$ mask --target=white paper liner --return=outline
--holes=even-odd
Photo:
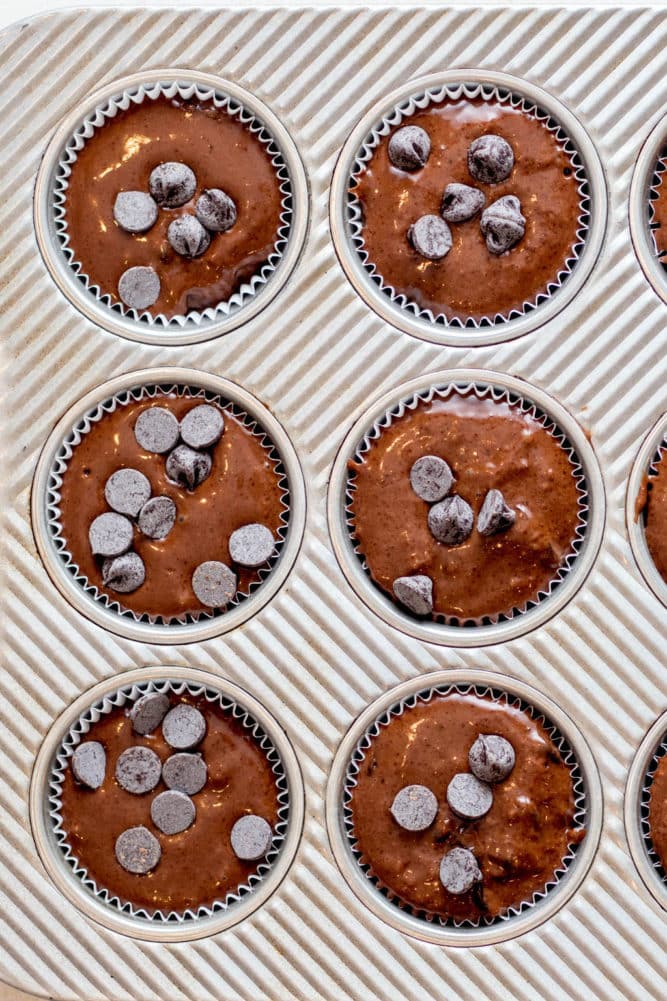
[[[347,221],[350,240],[370,278],[396,307],[430,323],[453,328],[486,328],[516,319],[531,312],[549,299],[565,282],[576,266],[585,244],[590,226],[590,192],[588,179],[581,156],[562,126],[551,114],[523,95],[488,84],[463,82],[432,88],[405,100],[394,108],[370,133],[357,154],[351,174],[347,200]],[[385,281],[370,258],[364,243],[363,210],[354,192],[356,181],[363,172],[380,141],[405,119],[428,107],[444,100],[473,99],[478,97],[519,108],[526,114],[545,123],[548,130],[553,133],[563,151],[570,157],[580,196],[580,214],[577,221],[576,240],[570,255],[544,291],[523,303],[521,308],[502,313],[462,319],[420,308],[417,303],[395,289]]]
[[[181,923],[195,921],[227,909],[248,895],[270,871],[280,853],[287,831],[290,807],[288,783],[280,756],[267,734],[244,708],[217,691],[194,683],[166,679],[158,681],[149,681],[125,686],[95,703],[69,729],[55,758],[49,782],[49,813],[55,837],[67,863],[89,892],[108,906],[132,917],[159,922]],[[63,827],[61,794],[65,775],[76,747],[100,718],[120,706],[131,704],[143,695],[154,692],[181,694],[187,693],[195,697],[204,696],[209,702],[218,704],[226,710],[250,732],[266,755],[276,779],[278,810],[278,820],[273,830],[273,839],[269,851],[245,883],[210,906],[201,906],[181,912],[159,910],[151,913],[124,900],[103,887],[99,887],[83,865],[79,862],[67,840],[67,832]]]
[[[667,455],[667,439],[664,439],[656,450],[647,469],[646,494],[646,501],[640,515],[640,521],[643,531],[645,532],[649,508],[649,502],[651,490],[651,479],[658,475],[660,463],[664,460]],[[652,559],[652,555],[649,549],[649,554]]]
[[[502,924],[531,908],[555,889],[576,857],[578,843],[570,844],[568,853],[543,889],[535,892],[531,898],[495,917],[482,915],[478,920],[447,918],[409,905],[373,874],[371,864],[362,861],[362,854],[356,839],[351,805],[352,790],[357,784],[356,777],[367,752],[382,728],[390,725],[392,719],[415,707],[419,703],[426,703],[436,696],[445,696],[452,693],[473,694],[519,708],[545,727],[571,774],[574,800],[573,828],[578,830],[586,827],[588,807],[584,781],[579,764],[569,743],[550,720],[519,697],[489,686],[460,683],[429,688],[410,695],[379,715],[359,740],[348,764],[343,795],[343,808],[344,824],[352,852],[360,867],[367,877],[390,902],[404,912],[427,922],[449,928],[476,928]]]
[[[401,401],[376,421],[359,443],[351,460],[360,462],[371,446],[394,421],[423,403],[429,403],[435,398],[446,399],[453,395],[465,396],[473,394],[480,400],[489,398],[496,402],[504,402],[519,408],[520,412],[537,420],[565,451],[571,464],[579,498],[579,519],[571,547],[547,589],[539,592],[536,598],[501,614],[463,619],[435,612],[426,618],[445,625],[466,628],[491,625],[506,621],[523,614],[549,598],[573,567],[586,536],[589,515],[588,488],[583,468],[573,446],[551,417],[534,404],[509,390],[495,385],[469,383],[461,384],[451,383],[445,386],[432,386]],[[355,472],[349,469],[346,491],[346,522],[354,551],[371,583],[385,594],[390,593],[374,581],[359,541],[356,537],[352,505],[355,486]],[[396,604],[407,615],[411,614]]]
[[[656,163],[648,194],[648,211],[647,220],[651,238],[651,243],[656,257],[667,266],[667,246],[661,251],[658,246],[657,241],[656,234],[660,227],[655,218],[655,203],[661,194],[660,189],[663,183],[667,169],[667,156],[662,155]],[[667,240],[667,233],[664,238]]]
[[[663,736],[661,742],[657,745],[646,772],[644,783],[641,790],[639,807],[640,819],[640,829],[644,842],[645,847],[651,866],[662,880],[667,884],[667,869],[662,863],[655,849],[652,838],[650,820],[650,805],[651,789],[656,771],[661,759],[667,756],[667,731]]]
[[[87,115],[66,145],[55,175],[53,212],[56,233],[66,260],[88,293],[114,311],[133,320],[139,320],[150,326],[171,327],[196,326],[204,322],[223,318],[237,312],[265,286],[281,261],[290,236],[292,221],[293,184],[285,161],[276,142],[264,123],[251,113],[238,101],[211,87],[171,80],[137,86],[124,91]],[[160,96],[171,98],[178,96],[184,99],[196,98],[202,101],[211,101],[244,124],[266,147],[280,184],[282,210],[274,250],[257,273],[226,301],[201,311],[193,311],[170,318],[163,314],[152,315],[149,310],[140,312],[124,305],[117,297],[103,291],[84,271],[70,246],[66,215],[66,200],[70,174],[79,152],[99,128],[129,107]]]
[[[200,387],[178,384],[151,384],[134,387],[102,401],[84,415],[67,435],[56,455],[49,476],[47,495],[47,522],[52,538],[64,567],[82,589],[109,610],[121,616],[153,625],[183,625],[220,617],[227,611],[251,597],[267,578],[279,560],[289,526],[290,504],[289,483],[279,454],[272,441],[259,423],[234,403]],[[247,591],[238,590],[233,598],[225,608],[206,610],[174,617],[140,614],[124,606],[120,597],[116,599],[101,591],[83,574],[67,546],[60,519],[60,490],[68,463],[74,451],[93,424],[125,404],[155,398],[181,396],[216,404],[228,415],[232,415],[257,437],[274,467],[283,507],[280,526],[277,531],[274,554],[267,563],[256,571],[260,579],[251,583]]]

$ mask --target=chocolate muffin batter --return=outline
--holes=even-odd
[[[529,900],[549,882],[571,848],[585,837],[585,829],[574,827],[575,809],[571,773],[543,725],[522,710],[480,695],[452,693],[419,703],[382,727],[364,756],[351,801],[355,837],[362,862],[370,867],[370,874],[407,905],[447,919],[474,920],[484,916],[494,917]],[[447,805],[446,788],[455,774],[468,771],[468,752],[479,734],[496,734],[510,741],[517,757],[509,779],[493,786],[493,806],[483,818],[471,822],[459,819]],[[395,795],[404,785],[425,784],[438,798],[439,809],[434,823],[425,831],[407,832],[394,821],[389,810]],[[444,855],[456,846],[472,850],[482,872],[482,883],[460,897],[447,892],[439,880],[439,867]]]
[[[667,870],[667,755],[663,755],[658,763],[650,790],[649,809],[649,822],[651,838],[656,853],[664,869]]]
[[[657,473],[649,476],[647,484],[644,509],[646,542],[655,565],[662,578],[667,582],[667,463],[663,454],[657,465]]]
[[[202,563],[215,559],[233,566],[238,578],[238,591],[246,593],[251,583],[260,581],[260,571],[233,565],[227,546],[231,533],[242,526],[257,522],[267,526],[275,536],[282,525],[281,515],[285,512],[276,464],[260,441],[239,419],[224,409],[225,430],[219,442],[210,451],[213,462],[210,476],[191,492],[168,480],[165,469],[166,456],[144,451],[137,442],[133,428],[140,413],[153,405],[169,409],[178,420],[203,401],[200,397],[158,395],[153,399],[127,403],[95,423],[76,447],[64,473],[59,507],[62,535],[76,565],[87,580],[114,601],[136,613],[171,618],[210,610],[196,599],[192,586],[192,573]],[[137,469],[149,478],[153,495],[165,495],[173,499],[177,508],[174,527],[163,541],[146,537],[135,526],[133,548],[145,563],[146,581],[133,593],[120,594],[103,586],[100,562],[93,556],[88,537],[89,526],[97,516],[109,510],[103,491],[108,477],[122,466]]]
[[[128,714],[129,706],[116,708],[92,725],[86,739],[102,742],[107,755],[106,776],[101,789],[93,791],[76,783],[70,768],[65,771],[62,793],[62,825],[72,852],[99,887],[150,912],[167,909],[178,911],[210,905],[245,883],[260,863],[239,861],[232,849],[229,836],[233,825],[242,814],[260,814],[274,829],[278,819],[277,779],[263,751],[248,730],[217,704],[187,695],[169,696],[172,704],[190,703],[198,708],[206,718],[208,732],[196,750],[201,753],[209,770],[205,787],[193,797],[197,816],[192,826],[178,835],[166,836],[151,822],[150,809],[153,798],[167,789],[162,779],[152,792],[136,796],[122,790],[114,776],[117,759],[124,750],[135,745],[151,748],[164,763],[174,752],[165,741],[160,728],[144,737],[134,732]],[[161,843],[162,855],[158,865],[149,875],[134,875],[124,870],[117,861],[114,849],[117,837],[127,828],[145,825]]]
[[[360,459],[349,462],[354,484],[351,507],[355,537],[374,581],[391,596],[393,580],[406,575],[423,574],[433,579],[433,613],[464,621],[497,616],[523,606],[551,583],[570,552],[580,520],[578,491],[568,454],[537,420],[511,404],[454,392],[448,398],[420,404],[387,426]],[[499,489],[516,515],[515,525],[501,534],[483,537],[475,527],[465,542],[453,547],[437,542],[428,527],[429,504],[415,494],[409,476],[413,463],[423,455],[437,455],[448,463],[456,479],[450,493],[460,495],[472,508],[476,519],[488,490]]]
[[[480,319],[523,309],[524,301],[533,302],[557,277],[577,243],[578,220],[581,213],[579,187],[570,158],[543,122],[504,103],[479,99],[448,100],[404,119],[401,124],[422,127],[431,139],[431,153],[425,166],[411,174],[393,167],[386,151],[392,133],[384,137],[351,188],[362,206],[364,248],[384,283],[423,309],[453,320]],[[509,252],[497,257],[488,251],[478,217],[450,226],[454,246],[443,260],[427,261],[415,251],[406,238],[407,229],[423,215],[439,215],[444,189],[450,183],[473,185],[485,192],[487,205],[505,195],[518,196],[526,222],[525,237]],[[507,139],[514,151],[515,165],[507,180],[493,185],[475,182],[468,173],[467,152],[472,141],[489,132]]]
[[[86,142],[73,165],[66,196],[66,218],[71,250],[92,283],[118,303],[118,280],[132,266],[152,266],[159,275],[162,292],[149,313],[171,317],[212,307],[225,301],[260,270],[274,250],[280,225],[282,195],[274,167],[264,145],[243,123],[212,103],[160,96],[118,113]],[[198,186],[192,199],[179,208],[160,209],[156,224],[146,233],[134,235],[122,230],[114,220],[113,207],[119,191],[147,191],[151,170],[164,161],[184,162],[194,171]],[[239,218],[228,232],[213,235],[207,252],[191,261],[174,252],[167,239],[167,228],[176,216],[194,212],[194,204],[204,189],[221,188],[234,200]]]

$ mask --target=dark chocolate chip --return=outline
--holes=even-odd
[[[410,831],[421,831],[427,829],[434,821],[438,811],[438,805],[437,798],[428,787],[416,784],[403,787],[396,795],[390,809],[392,815],[397,824],[404,829]]]
[[[525,218],[521,213],[520,201],[516,196],[508,195],[498,199],[485,209],[480,220],[481,231],[485,238],[488,251],[496,255],[500,255],[512,249],[523,237],[525,233]]]
[[[431,147],[429,135],[425,130],[417,126],[404,126],[396,131],[391,137],[388,144],[388,155],[392,164],[401,170],[412,171],[422,168],[427,162]]]
[[[182,206],[194,196],[197,184],[195,174],[186,164],[178,162],[165,162],[154,168],[149,177],[149,191],[158,205],[164,208],[174,208]]]
[[[477,530],[481,535],[490,536],[507,530],[515,524],[516,512],[506,504],[503,494],[500,490],[492,489],[487,494],[477,517]]]
[[[273,835],[271,827],[264,818],[252,814],[243,816],[236,821],[232,828],[230,837],[232,848],[238,859],[245,861],[255,861],[263,857],[268,851],[272,841]]]
[[[179,445],[169,455],[166,461],[166,474],[171,481],[186,489],[193,490],[209,476],[212,468],[211,456],[204,452],[197,451],[186,445]]]
[[[159,297],[161,288],[159,276],[153,268],[148,266],[137,266],[127,269],[121,276],[118,283],[118,295],[122,302],[130,308],[139,311],[147,309],[155,303]]]
[[[104,513],[93,520],[89,530],[89,538],[92,554],[106,557],[112,557],[121,555],[129,550],[132,544],[134,531],[132,522],[124,516],[116,513]]]
[[[163,721],[162,728],[163,736],[168,745],[176,750],[188,750],[199,744],[206,734],[206,721],[202,713],[195,707],[186,703],[182,703],[175,706],[168,712]]]
[[[129,714],[135,732],[144,736],[151,733],[157,729],[170,707],[170,701],[167,695],[153,692],[140,697],[134,704]]]
[[[446,498],[432,507],[428,514],[428,525],[432,534],[437,541],[449,546],[461,545],[470,535],[473,527],[474,517],[472,509],[468,503],[458,495]]]
[[[472,890],[474,886],[482,880],[482,875],[475,857],[470,850],[460,847],[456,847],[450,851],[443,857],[440,867],[440,880],[445,890],[454,895],[461,895]]]
[[[470,748],[468,758],[470,769],[477,778],[483,782],[492,783],[500,782],[506,779],[513,770],[515,762],[515,753],[512,744],[506,739],[498,735],[492,735],[480,734]]]
[[[467,159],[469,172],[475,181],[487,184],[497,184],[508,178],[512,171],[514,164],[514,155],[511,145],[503,138],[494,134],[486,134],[473,141],[468,150]]]
[[[153,198],[147,193],[139,191],[125,191],[118,194],[115,200],[113,211],[115,221],[122,229],[130,233],[143,233],[149,230],[156,222],[158,215],[158,208]]]
[[[138,517],[138,529],[146,536],[155,540],[162,540],[167,537],[174,525],[177,511],[174,501],[169,496],[158,496],[150,499],[142,508]]]
[[[457,773],[452,779],[447,788],[447,801],[451,809],[457,816],[467,820],[476,820],[486,815],[492,806],[493,800],[493,793],[491,787],[486,783],[482,782],[471,773]]]
[[[201,404],[194,407],[182,418],[180,426],[181,437],[184,443],[194,449],[203,449],[210,448],[218,442],[224,432],[224,416],[218,408],[207,404]]]
[[[470,220],[483,209],[486,201],[485,195],[480,189],[460,183],[451,183],[446,186],[441,205],[441,215],[449,223],[460,223]]]
[[[197,567],[192,576],[192,585],[193,591],[198,600],[204,605],[211,608],[219,608],[227,606],[235,595],[237,586],[237,578],[233,571],[224,563],[217,561],[206,561]]]
[[[207,765],[200,754],[183,752],[171,755],[163,765],[162,775],[164,783],[171,789],[177,790],[191,796],[199,792],[206,784],[208,774]]]
[[[129,552],[117,557],[106,559],[102,566],[102,577],[104,586],[109,588],[119,593],[129,593],[135,591],[144,583],[146,574],[144,562],[136,552]]]
[[[451,233],[447,224],[439,215],[424,215],[411,225],[407,233],[408,240],[419,255],[430,260],[439,260],[445,257],[452,247],[452,240]]]
[[[122,468],[113,473],[105,483],[105,498],[110,507],[116,512],[133,518],[137,516],[142,507],[151,496],[151,484],[147,477],[138,470],[130,468]]]
[[[177,217],[169,225],[167,231],[167,237],[171,246],[178,254],[187,258],[195,258],[202,255],[208,248],[210,244],[210,235],[195,216],[185,214]]]
[[[454,477],[448,464],[440,457],[426,454],[415,461],[410,470],[410,480],[413,491],[422,499],[430,503],[442,500],[449,492],[454,482]]]
[[[433,610],[433,586],[431,578],[425,575],[403,576],[393,581],[393,592],[397,600],[406,608],[414,614],[420,616],[430,614]]]
[[[160,780],[162,766],[161,761],[157,754],[149,748],[143,746],[135,745],[124,750],[117,759],[115,773],[116,779],[121,787],[132,794],[139,795],[149,792],[157,785]]]
[[[161,849],[160,844],[156,837],[144,826],[139,826],[122,831],[115,843],[115,854],[118,862],[125,870],[133,874],[145,874],[154,869],[159,864],[161,857]]]
[[[196,808],[189,796],[182,792],[174,790],[167,790],[157,795],[151,803],[151,818],[156,827],[163,833],[167,835],[173,835],[188,829],[194,821],[196,816]]]
[[[232,198],[221,189],[212,188],[204,190],[197,200],[195,207],[196,217],[205,228],[214,232],[225,232],[233,227],[237,219],[237,208]]]
[[[179,423],[171,411],[163,407],[153,406],[142,411],[137,418],[134,429],[135,438],[142,449],[151,453],[163,454],[171,450],[176,444],[180,437]]]
[[[93,790],[100,788],[104,781],[106,772],[106,755],[103,745],[96,741],[85,741],[77,746],[72,757],[72,769],[75,779],[82,784]]]
[[[232,561],[241,566],[251,568],[256,568],[267,562],[275,552],[275,543],[273,534],[269,528],[261,524],[255,523],[240,527],[230,535],[228,546]]]

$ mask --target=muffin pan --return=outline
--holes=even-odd
[[[667,437],[667,414],[663,414],[646,436],[636,457],[628,483],[626,502],[626,525],[635,560],[647,584],[662,603],[667,607],[667,584],[657,569],[647,545],[644,515],[638,511],[638,500],[645,489],[647,479],[660,455],[664,453],[664,444]]]
[[[315,996],[327,1000],[435,997],[567,1001],[574,997],[644,1001],[667,996],[665,915],[637,873],[623,825],[627,777],[644,735],[665,709],[664,608],[644,580],[631,551],[624,510],[632,464],[648,431],[665,411],[665,305],[647,282],[633,249],[628,221],[631,177],[643,143],[665,111],[667,18],[652,9],[458,8],[302,8],[217,10],[79,9],[37,18],[0,35],[4,99],[11,113],[4,144],[7,196],[3,210],[1,454],[4,460],[2,520],[3,634],[0,678],[1,852],[0,980],[36,995],[78,1001],[173,997],[187,1001],[276,1001]],[[378,917],[349,887],[331,852],[323,805],[334,758],[348,727],[393,687],[444,672],[493,673],[546,694],[591,749],[601,779],[603,827],[594,859],[576,891],[547,919],[511,941],[505,932],[483,948],[436,947]],[[337,158],[359,122],[417,79],[452,71],[494,74],[497,68],[550,96],[579,122],[599,156],[609,208],[596,264],[576,294],[554,315],[532,311],[541,324],[519,339],[444,346],[410,335],[368,307],[340,267],[330,232],[329,197]],[[343,441],[373,403],[411,383],[428,384],[444,372],[490,371],[544,396],[544,409],[562,408],[589,443],[603,478],[606,512],[600,549],[588,575],[558,611],[530,631],[478,645],[447,647],[389,624],[360,598],[339,567],[325,511],[331,473]],[[169,379],[183,367],[235,386],[265,408],[290,439],[303,472],[303,541],[289,575],[256,613],[222,635],[172,637],[168,653],[150,631],[133,639],[82,613],[51,580],[34,539],[43,531],[30,512],[30,491],[41,452],[65,413],[128,374],[160,368]],[[194,330],[188,346],[139,339],[95,320],[66,296],[40,254],[33,214],[42,203],[35,185],[42,157],[64,121],[85,114],[99,89],[116,92],[120,66],[134,78],[197,73],[233,84],[271,110],[293,141],[308,180],[310,225],[302,254],[278,296],[227,336],[204,339]],[[30,821],[30,789],[42,807],[39,749],[61,733],[55,721],[85,708],[96,685],[122,686],[136,669],[163,670],[200,669],[253,695],[290,735],[303,773],[307,806],[303,834],[288,874],[246,919],[194,942],[151,943],[107,926],[69,898]]]

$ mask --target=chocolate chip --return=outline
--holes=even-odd
[[[136,266],[128,269],[121,275],[118,284],[118,291],[119,297],[124,304],[130,308],[139,311],[147,309],[155,303],[159,297],[161,288],[159,276],[153,268],[148,266]]]
[[[156,222],[158,215],[158,208],[156,202],[149,194],[139,191],[125,191],[118,194],[115,200],[113,211],[115,221],[122,229],[130,233],[142,233],[148,231]]]
[[[153,692],[140,697],[133,705],[129,714],[134,732],[144,736],[151,733],[157,729],[170,707],[170,701],[167,695]]]
[[[237,586],[237,578],[233,571],[224,563],[217,561],[208,561],[199,565],[195,570],[192,576],[192,585],[193,591],[198,600],[204,605],[211,608],[219,608],[227,606],[235,595]]]
[[[132,546],[134,530],[132,523],[129,519],[122,515],[114,513],[104,513],[93,520],[89,530],[89,538],[92,554],[107,557],[118,556],[126,552]]]
[[[195,450],[186,445],[180,445],[171,452],[166,461],[166,474],[171,481],[186,489],[193,490],[209,476],[212,468],[212,461],[210,455]]]
[[[454,477],[448,464],[438,456],[426,455],[416,460],[410,471],[410,480],[413,491],[422,499],[430,503],[440,501],[448,494],[454,482]]]
[[[202,713],[195,707],[186,703],[182,703],[175,706],[168,712],[163,721],[162,728],[163,737],[169,746],[177,750],[188,750],[194,747],[202,741],[206,732],[206,722]]]
[[[391,137],[388,144],[388,155],[392,164],[401,170],[412,171],[422,168],[427,162],[431,147],[429,135],[425,130],[417,126],[404,126],[396,131]]]
[[[447,224],[440,216],[432,215],[424,215],[411,225],[407,233],[408,239],[417,253],[424,258],[431,260],[439,260],[445,257],[452,246],[452,240],[451,233]]]
[[[232,848],[238,859],[245,861],[255,861],[263,857],[268,851],[272,841],[273,835],[271,827],[265,819],[256,815],[249,814],[243,816],[236,821],[232,828],[230,837]]]
[[[425,575],[415,575],[413,576],[406,576],[395,579],[392,586],[395,597],[401,604],[414,614],[420,616],[430,614],[433,610],[433,584],[431,578]]]
[[[477,517],[477,530],[481,535],[490,536],[507,530],[515,524],[516,512],[506,504],[503,494],[500,490],[492,489],[487,494]]]
[[[94,790],[100,788],[104,781],[106,770],[106,755],[103,745],[96,741],[86,741],[77,746],[72,756],[72,769],[75,779],[80,783]]]
[[[237,218],[237,208],[232,198],[220,189],[211,188],[204,190],[197,200],[195,207],[195,213],[197,218],[206,229],[215,232],[226,232],[235,225]]]
[[[174,790],[168,790],[157,795],[151,803],[151,818],[156,827],[163,833],[167,835],[172,835],[182,832],[191,826],[196,816],[196,808],[189,796],[182,792]]]
[[[170,789],[174,789],[192,796],[199,792],[206,783],[208,775],[207,765],[200,754],[183,752],[171,755],[163,765],[162,776],[164,782]]]
[[[486,783],[493,783],[500,782],[507,778],[514,768],[515,760],[515,753],[512,744],[506,739],[498,735],[492,735],[480,734],[470,748],[468,758],[470,769],[477,778]]]
[[[426,829],[434,822],[438,809],[437,798],[430,789],[422,785],[415,784],[403,787],[395,796],[390,811],[397,824],[404,829],[410,831],[421,831]]]
[[[256,568],[267,562],[275,551],[274,535],[269,528],[261,524],[254,523],[242,527],[232,532],[228,542],[229,551],[232,561],[243,567]]]
[[[457,773],[452,779],[447,788],[447,802],[454,813],[463,819],[470,820],[481,819],[490,809],[493,802],[493,793],[489,785],[481,781],[470,773]]]
[[[174,501],[169,496],[158,496],[150,499],[141,509],[138,519],[138,529],[146,536],[155,540],[162,540],[166,538],[174,525],[177,511]]]
[[[472,509],[468,503],[458,495],[446,498],[432,507],[429,511],[427,520],[430,531],[436,540],[448,546],[454,546],[462,544],[470,535],[473,527],[474,517]]]
[[[442,859],[440,867],[440,880],[445,890],[454,895],[461,895],[472,890],[476,883],[482,881],[482,875],[475,857],[471,851],[461,847],[457,847],[448,852]]]
[[[119,593],[129,593],[135,591],[144,583],[146,574],[144,562],[136,552],[129,552],[117,557],[106,559],[102,566],[102,578],[104,586],[109,588]]]
[[[486,197],[480,189],[460,183],[451,183],[446,186],[441,205],[441,215],[449,223],[459,223],[470,220],[482,210],[486,201]]]
[[[142,411],[137,418],[134,429],[135,438],[142,449],[151,453],[163,454],[171,450],[176,444],[180,437],[179,423],[171,411],[163,407],[153,406]]]
[[[139,795],[149,792],[157,785],[160,780],[162,767],[160,757],[148,747],[136,745],[128,748],[120,754],[117,760],[115,772],[116,779],[121,787],[132,794]]]
[[[521,213],[520,200],[511,194],[498,199],[485,209],[480,220],[480,227],[486,241],[487,249],[495,255],[500,255],[512,249],[523,237],[525,233],[525,218]]]
[[[468,150],[467,158],[469,172],[476,181],[487,184],[497,184],[508,178],[512,171],[514,164],[514,155],[511,145],[503,138],[493,134],[486,134],[473,141]]]
[[[167,237],[171,246],[179,255],[189,258],[194,258],[202,255],[208,248],[210,244],[210,235],[195,216],[185,214],[178,217],[169,224],[167,231]]]
[[[181,437],[184,443],[194,449],[204,449],[209,448],[216,444],[224,432],[224,416],[218,408],[207,404],[202,404],[194,407],[182,418],[180,426]]]
[[[144,826],[139,826],[122,831],[115,843],[115,854],[118,862],[125,870],[133,874],[146,874],[157,866],[161,858],[161,849],[160,844],[156,837]]]
[[[105,497],[109,506],[116,512],[133,518],[137,516],[142,507],[151,496],[151,484],[147,477],[136,469],[128,468],[122,468],[113,473],[106,482],[105,489]]]
[[[165,162],[154,168],[149,177],[149,191],[158,205],[164,208],[174,208],[182,206],[194,196],[197,184],[195,174],[186,164],[178,162]]]

